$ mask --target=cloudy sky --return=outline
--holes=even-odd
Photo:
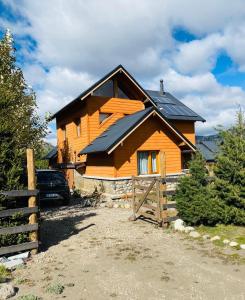
[[[245,0],[102,0],[15,0],[0,0],[0,36],[7,27],[13,32],[16,43],[18,64],[23,68],[27,82],[36,90],[39,110],[43,116],[47,111],[52,114],[117,65],[121,64],[146,88],[159,89],[159,78],[164,78],[165,88],[206,119],[206,123],[197,125],[197,134],[214,134],[214,127],[220,124],[227,126],[233,122],[238,105],[245,106]],[[50,128],[52,132],[47,139],[55,144],[55,125],[51,123]]]

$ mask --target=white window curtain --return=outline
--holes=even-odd
[[[138,162],[139,174],[148,174],[148,152],[144,151],[145,152],[139,152],[138,155]]]
[[[156,173],[157,171],[157,155],[155,151],[153,151],[151,152],[152,166],[152,173]]]

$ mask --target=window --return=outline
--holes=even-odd
[[[81,135],[81,122],[80,118],[77,118],[74,122],[76,126],[76,133],[77,137],[80,137]]]
[[[62,132],[62,137],[64,142],[66,139],[66,127],[64,124],[61,128]]]
[[[96,90],[94,91],[94,95],[97,96],[109,97],[113,97],[114,96],[113,85],[113,81],[111,80],[109,80],[101,86]]]
[[[158,173],[158,151],[140,151],[137,153],[138,159],[138,173],[139,175],[150,174],[154,174]]]
[[[112,115],[111,113],[99,113],[99,122],[100,124]]]

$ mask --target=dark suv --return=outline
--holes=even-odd
[[[40,194],[39,194],[41,202],[43,200],[61,200],[64,205],[68,205],[70,201],[70,190],[66,179],[63,173],[59,171],[55,170],[38,170],[36,171],[37,179],[37,189],[39,189]]]

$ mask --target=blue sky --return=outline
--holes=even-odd
[[[16,43],[17,61],[23,70],[27,82],[36,90],[39,113],[44,116],[46,112],[55,112],[110,70],[119,64],[123,64],[128,71],[146,88],[159,89],[159,79],[163,78],[166,89],[205,118],[207,123],[197,123],[197,134],[214,134],[214,127],[221,124],[228,127],[234,120],[236,111],[239,105],[245,107],[245,6],[243,0],[236,0],[228,3],[226,0],[206,1],[190,0],[133,0],[136,10],[132,10],[132,1],[128,0],[92,0],[88,1],[69,0],[38,1],[26,0],[0,0],[0,36],[8,28],[12,31]],[[48,141],[55,143],[55,124],[51,123]]]

